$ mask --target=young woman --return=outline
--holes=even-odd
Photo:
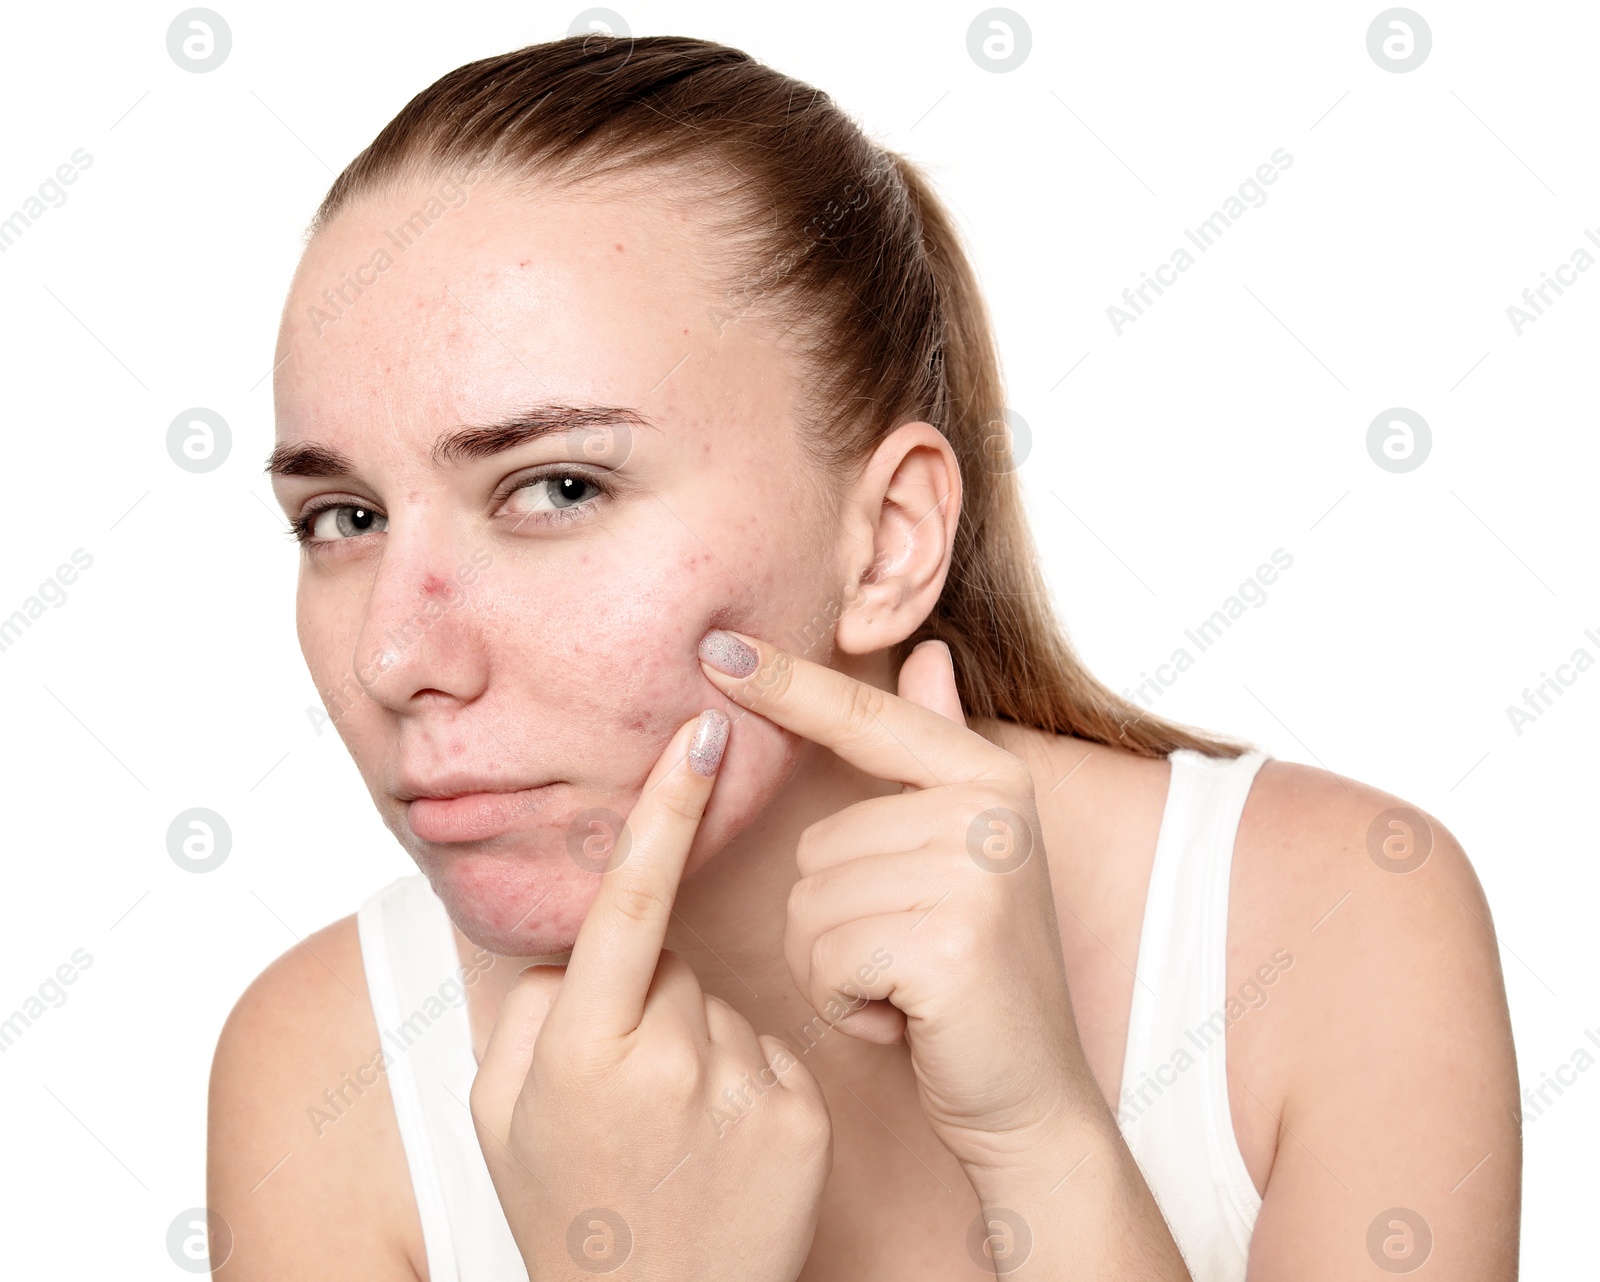
[[[1380,791],[1166,723],[1116,698],[1082,669],[1051,618],[1001,431],[1003,395],[986,312],[948,216],[913,166],[869,142],[826,96],[728,48],[691,39],[586,39],[546,44],[459,68],[416,97],[338,179],[319,210],[282,319],[272,483],[302,547],[298,630],[308,665],[386,823],[420,867],[273,963],[240,999],[221,1036],[212,1081],[210,1206],[232,1230],[222,1276],[238,1279],[740,1279],[1140,1278],[1314,1282],[1413,1271],[1460,1280],[1515,1276],[1520,1170],[1514,1055],[1489,911],[1465,855],[1438,822]]]

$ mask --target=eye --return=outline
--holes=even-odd
[[[375,510],[364,506],[342,504],[328,506],[308,512],[301,519],[298,529],[302,542],[327,542],[340,541],[387,530],[387,517]]]
[[[583,474],[567,472],[548,474],[531,478],[522,483],[507,496],[501,511],[511,516],[525,519],[548,520],[571,519],[566,515],[575,509],[592,505],[598,497],[609,492],[600,483]]]

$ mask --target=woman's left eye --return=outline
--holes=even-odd
[[[502,510],[511,515],[524,517],[545,514],[558,520],[569,510],[591,504],[595,497],[604,493],[603,487],[588,477],[573,473],[563,473],[534,478],[520,485],[508,495]]]

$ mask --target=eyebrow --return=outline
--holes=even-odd
[[[480,426],[465,426],[439,436],[430,453],[436,466],[489,457],[548,435],[576,431],[623,428],[659,429],[659,423],[631,408],[610,406],[579,406],[544,402],[519,411],[496,423]],[[277,445],[267,459],[264,471],[273,476],[338,477],[353,475],[357,469],[348,456],[336,449],[312,441]]]

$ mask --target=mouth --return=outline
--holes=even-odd
[[[420,795],[402,796],[408,825],[418,838],[431,844],[451,844],[483,841],[510,832],[547,808],[560,783],[554,782],[520,789],[488,789],[470,784],[459,787],[435,786],[434,790],[420,790]],[[425,795],[429,791],[436,791],[441,795]]]

